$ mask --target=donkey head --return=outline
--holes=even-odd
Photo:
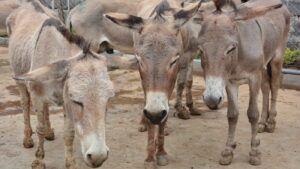
[[[57,103],[63,103],[66,114],[73,124],[74,124],[76,133],[79,138],[84,159],[87,164],[92,167],[99,167],[107,159],[109,150],[105,141],[105,119],[108,99],[114,95],[113,86],[108,75],[105,57],[101,56],[89,51],[88,53],[80,52],[78,55],[66,60],[62,60],[36,69],[28,73],[15,78],[16,79],[30,81],[31,86],[35,86],[33,90],[39,89],[38,91],[39,96],[46,101]],[[66,130],[74,130],[73,127]]]
[[[282,3],[280,0],[270,0],[266,1],[260,0],[255,0],[244,3],[232,11],[222,11],[222,6],[217,6],[219,4],[224,4],[222,3],[215,3],[216,5],[216,11],[208,13],[203,13],[199,15],[201,17],[193,19],[196,23],[201,24],[201,30],[198,37],[199,44],[199,48],[202,54],[201,55],[202,66],[204,71],[204,75],[206,83],[206,88],[203,97],[206,104],[210,109],[215,109],[219,108],[223,101],[224,97],[224,90],[229,77],[234,72],[234,67],[238,61],[239,36],[238,29],[238,21],[242,20],[246,20],[257,17],[262,16],[269,11],[276,8],[281,7]]]
[[[117,24],[131,29],[135,31],[134,38],[134,42],[135,54],[138,61],[140,75],[145,96],[145,100],[144,115],[154,124],[158,124],[162,122],[167,118],[169,110],[169,99],[173,90],[177,75],[180,57],[183,52],[182,38],[180,33],[180,29],[196,12],[200,6],[200,3],[194,3],[182,9],[175,9],[171,8],[167,1],[162,1],[155,9],[149,19],[145,19],[140,17],[125,14],[113,13],[106,14],[105,17]],[[171,15],[167,15],[168,12]]]

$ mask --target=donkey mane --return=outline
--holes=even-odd
[[[168,1],[167,0],[163,0],[155,7],[150,16],[153,16],[155,13],[154,20],[165,20],[163,16],[164,15],[166,11],[168,11],[172,10]]]
[[[56,29],[67,41],[76,45],[81,49],[82,49],[84,54],[86,54],[89,52],[90,48],[90,43],[89,43],[81,36],[71,33],[63,24],[60,20],[54,18],[50,18],[46,20],[45,20],[39,33],[37,41],[38,41],[40,35],[43,29],[48,26],[50,27],[52,26],[56,28]]]
[[[237,8],[237,7],[234,1],[232,0],[213,0],[214,4],[215,4],[216,10],[215,12],[217,13],[221,13],[222,12],[222,8],[227,5],[228,5],[234,9],[236,12]],[[249,0],[245,0],[242,2],[246,2]]]

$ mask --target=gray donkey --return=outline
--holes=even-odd
[[[64,107],[65,121],[64,135],[65,153],[65,164],[67,168],[74,169],[76,168],[75,160],[73,156],[73,143],[75,132],[79,139],[84,160],[87,165],[91,167],[100,167],[108,157],[109,148],[107,147],[105,137],[105,119],[108,99],[114,95],[113,86],[108,75],[107,69],[106,58],[93,52],[89,48],[89,44],[81,37],[71,34],[57,18],[51,16],[51,11],[41,5],[39,1],[32,0],[25,3],[10,15],[7,21],[7,27],[10,35],[9,50],[10,60],[16,81],[20,91],[25,122],[25,130],[24,147],[33,147],[33,142],[31,138],[32,130],[30,124],[30,102],[32,102],[32,109],[37,115],[38,120],[37,129],[37,135],[39,139],[36,154],[36,158],[32,164],[32,169],[41,169],[45,168],[44,158],[45,154],[44,147],[44,137],[53,139],[53,131],[50,126],[48,104],[62,105]]]
[[[275,127],[276,103],[280,82],[284,51],[286,46],[289,29],[290,19],[290,15],[287,9],[280,0],[253,0],[240,5],[232,11],[222,11],[223,3],[215,0],[216,11],[205,13],[200,12],[199,17],[193,20],[202,26],[198,39],[199,47],[201,52],[202,68],[203,66],[206,88],[203,97],[206,104],[210,109],[217,109],[221,106],[224,99],[224,94],[223,90],[226,89],[228,102],[228,111],[227,113],[229,125],[228,137],[225,150],[222,153],[220,164],[228,165],[232,162],[233,156],[233,150],[236,146],[234,139],[239,112],[238,107],[238,86],[245,82],[249,84],[250,94],[249,106],[247,112],[252,132],[250,158],[250,164],[258,166],[261,162],[259,147],[260,141],[256,138],[259,125],[259,131],[268,131],[273,132]],[[263,111],[261,120],[258,126],[259,113],[257,102],[260,87],[262,87],[263,97]],[[271,101],[271,106],[269,110],[269,97],[270,89],[272,94]]]

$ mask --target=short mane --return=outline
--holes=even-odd
[[[222,12],[222,8],[227,5],[228,5],[234,9],[236,12],[237,8],[237,7],[234,1],[232,0],[213,0],[214,4],[215,4],[216,10],[215,12],[219,13]]]
[[[171,9],[169,2],[167,0],[163,0],[155,7],[150,16],[156,15],[154,17],[155,21],[156,20],[162,19],[165,20],[163,16],[164,15],[166,11],[170,11]]]

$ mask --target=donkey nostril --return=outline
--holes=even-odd
[[[222,100],[222,97],[219,98],[219,104]]]
[[[92,160],[92,154],[87,154],[87,156],[88,160]]]
[[[163,118],[167,115],[167,111],[165,110],[164,109],[161,113],[162,118]]]
[[[145,116],[145,117],[150,118],[149,112],[145,109],[144,108],[143,112]]]

